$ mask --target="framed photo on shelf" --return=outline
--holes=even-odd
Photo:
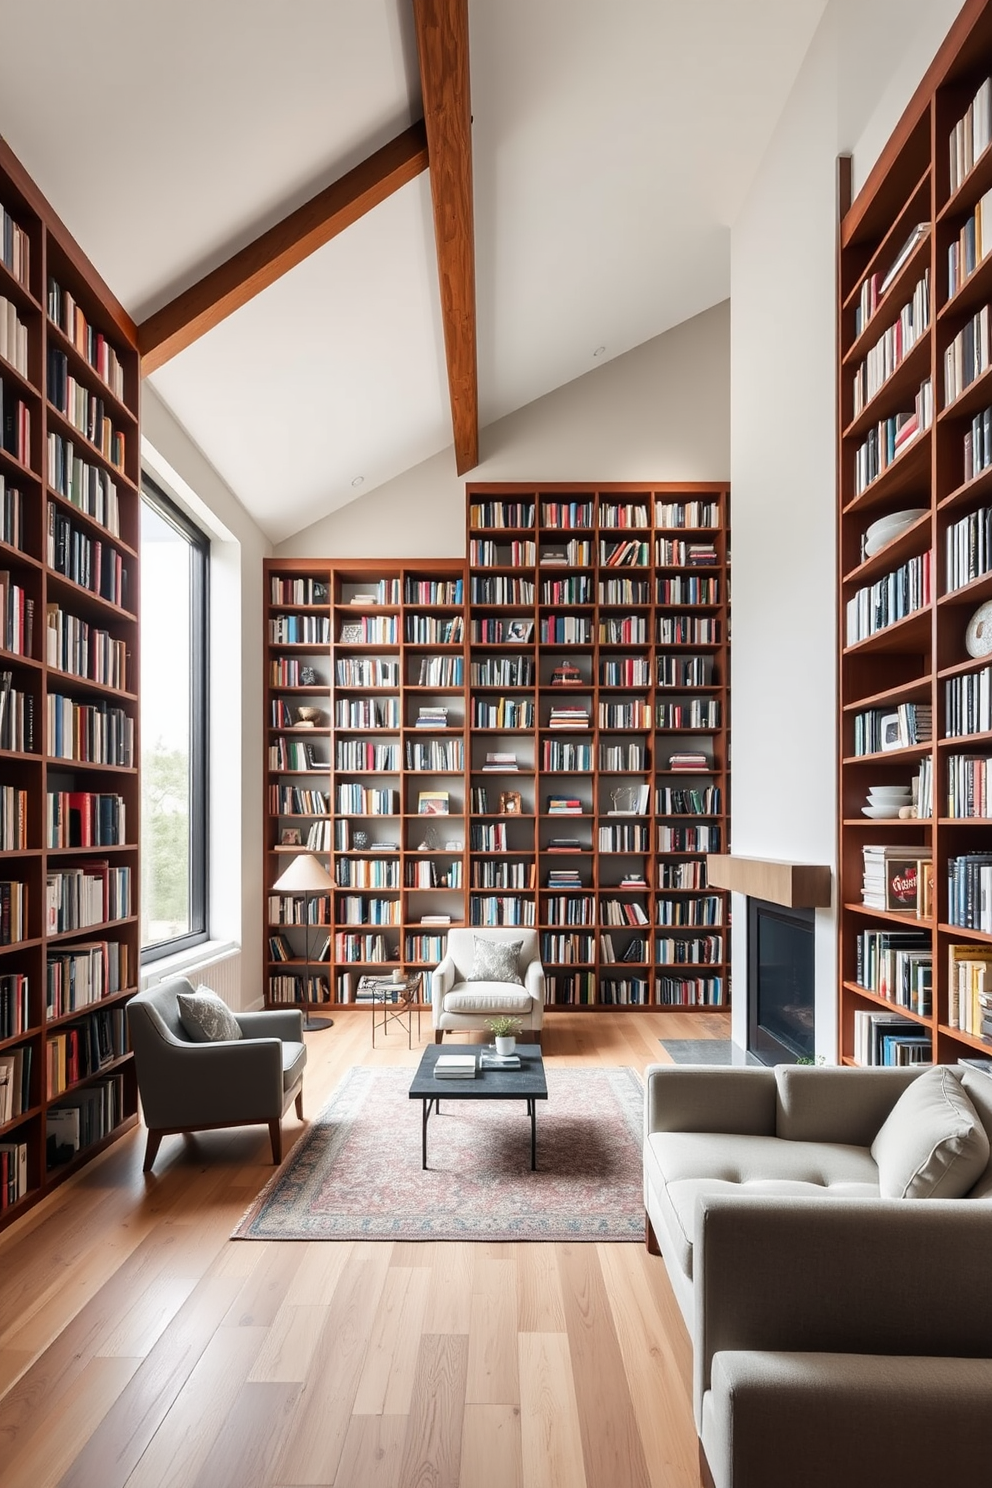
[[[884,752],[900,749],[908,746],[908,740],[906,726],[900,713],[894,712],[882,717],[880,721],[881,749]]]
[[[421,791],[418,797],[418,814],[425,815],[449,815],[449,792],[443,792]]]
[[[505,791],[500,793],[499,802],[499,814],[521,814],[522,808],[520,793],[515,791]]]
[[[340,642],[352,644],[362,642],[363,638],[363,630],[361,624],[347,623],[341,625],[339,638]]]
[[[302,845],[302,839],[301,830],[297,828],[286,828],[281,831],[280,838],[280,845],[297,847]]]
[[[506,623],[505,637],[506,641],[525,643],[530,641],[533,633],[533,621],[513,620]]]

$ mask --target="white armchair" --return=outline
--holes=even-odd
[[[433,1023],[436,1043],[441,1043],[446,1031],[477,1031],[485,1029],[487,1019],[502,1015],[519,1018],[522,1032],[536,1034],[542,1027],[545,998],[545,980],[536,930],[516,927],[496,928],[455,928],[448,932],[446,956],[433,972],[431,990]],[[475,940],[487,941],[520,942],[518,966],[522,984],[492,981],[468,981],[475,957]]]

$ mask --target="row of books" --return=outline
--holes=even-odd
[[[982,756],[950,755],[947,760],[947,817],[958,819],[988,819],[992,814],[992,759]]]
[[[57,432],[50,431],[48,435],[48,482],[54,491],[78,510],[105,527],[111,536],[120,537],[120,504],[117,486],[110,473],[86,459],[86,452]]]
[[[992,249],[992,189],[983,195],[976,204],[973,213],[965,220],[956,239],[952,239],[948,245],[948,298],[953,297]]]
[[[864,930],[857,936],[855,979],[859,985],[921,1016],[929,1016],[931,1012],[932,982],[932,953],[930,935],[921,931],[896,931]]]
[[[494,575],[483,578],[472,576],[470,586],[470,598],[473,603],[493,605],[526,605],[533,604],[535,599],[535,585],[531,580]]]
[[[656,543],[656,561],[659,567],[705,567],[714,565],[719,561],[715,544],[700,541],[688,542],[683,540],[659,539]]]
[[[944,353],[944,407],[949,406],[980,376],[990,367],[990,344],[989,327],[990,307],[986,305],[970,318],[949,344]]]
[[[3,265],[25,289],[30,289],[30,238],[0,202],[0,261]]]
[[[15,548],[22,548],[24,539],[23,517],[24,513],[24,495],[18,488],[11,485],[4,473],[0,470],[0,541]]]
[[[46,1118],[46,1162],[49,1170],[71,1161],[82,1151],[104,1139],[120,1124],[124,1117],[124,1074],[116,1074],[87,1086],[48,1110]]]
[[[371,889],[398,889],[400,885],[400,866],[398,860],[366,858],[338,857],[335,866],[335,882],[339,887]],[[430,871],[432,864],[426,862],[407,865],[412,869]],[[430,882],[421,886],[431,887]]]
[[[718,526],[719,508],[717,501],[701,499],[677,501],[659,497],[654,506],[654,526],[701,529]],[[491,500],[470,504],[469,525],[473,530],[533,527],[536,509],[531,502],[510,500]],[[541,501],[541,525],[546,528],[571,530],[592,529],[595,523],[594,503],[586,498],[556,498]],[[603,496],[599,500],[598,525],[603,528],[644,529],[651,526],[650,504],[644,500],[620,501]]]
[[[46,934],[52,935],[110,921],[125,919],[131,915],[131,895],[132,873],[130,866],[116,866],[104,861],[79,864],[48,874],[46,879],[45,914]]]
[[[96,1010],[80,1022],[47,1037],[45,1052],[47,1097],[52,1099],[62,1094],[70,1087],[98,1073],[128,1052],[128,1045],[125,1010],[122,1006]]]
[[[932,708],[929,703],[907,702],[892,709],[878,708],[866,710],[854,716],[854,754],[859,757],[927,743],[932,740]]]
[[[490,859],[472,863],[471,884],[472,888],[497,889],[533,889],[536,885],[536,866],[533,862],[508,860],[501,861]]]
[[[722,1006],[725,999],[725,979],[719,976],[675,978],[677,977],[658,977],[656,984],[656,996],[659,1004],[665,1006]]]
[[[857,418],[901,364],[930,326],[930,280],[928,268],[915,287],[911,298],[901,309],[898,319],[886,329],[855,371],[852,386],[853,409],[852,417]]]
[[[846,608],[846,638],[848,647],[855,645],[881,630],[929,605],[931,598],[931,556],[929,550],[910,559],[872,584],[859,589],[848,602]]]
[[[22,850],[27,847],[28,817],[28,792],[24,789],[8,785],[0,785],[0,851]]]
[[[527,656],[508,656],[506,657],[489,657],[482,661],[473,661],[470,670],[470,681],[473,686],[490,686],[527,688],[534,684],[536,674],[533,659]]]
[[[0,1040],[8,1040],[26,1032],[31,1025],[30,998],[30,985],[28,976],[18,972],[0,973]]]
[[[270,581],[270,598],[272,603],[278,605],[296,605],[300,606],[324,604],[329,601],[329,589],[327,583],[310,577],[284,577],[272,575]]]
[[[129,601],[129,571],[120,552],[109,544],[91,537],[50,502],[48,509],[47,560],[50,568],[111,603],[126,608]]]
[[[0,1053],[0,1126],[11,1122],[31,1108],[31,1074],[33,1059],[33,1049],[30,1043]]]
[[[415,772],[441,772],[462,771],[464,767],[464,747],[461,738],[451,740],[427,739],[406,741],[405,752],[406,769]]]
[[[110,464],[122,471],[125,465],[125,435],[114,424],[108,412],[103,398],[78,380],[70,369],[68,357],[65,353],[50,345],[48,351],[48,374],[47,393],[49,402]]]
[[[537,562],[537,545],[531,540],[514,539],[504,543],[497,543],[493,540],[472,538],[469,547],[469,560],[472,565],[483,567],[534,567]]]
[[[473,727],[487,729],[528,729],[534,726],[535,718],[534,703],[528,699],[505,697],[489,700],[477,696],[472,698],[472,710],[471,719]]]
[[[268,748],[268,767],[270,771],[297,772],[303,773],[329,770],[329,760],[322,757],[318,750],[318,746],[305,742],[290,739],[280,736]]]
[[[17,655],[32,656],[34,648],[34,600],[8,570],[0,570],[0,647]]]
[[[541,604],[564,605],[592,605],[592,580],[586,575],[572,575],[567,578],[544,582],[541,586]]]
[[[539,561],[541,566],[565,566],[576,568],[591,566],[593,559],[593,544],[587,540],[574,538],[563,544],[542,547]]]
[[[125,991],[130,984],[131,969],[128,944],[116,941],[97,940],[48,951],[46,963],[45,1005],[46,1021],[52,1021]]]
[[[464,640],[464,624],[461,615],[448,618],[434,616],[429,614],[412,614],[405,617],[405,638],[408,643],[419,645],[458,645]]]
[[[0,880],[0,945],[14,944],[27,938],[28,926],[28,885],[20,879]]]
[[[49,791],[46,800],[45,842],[47,847],[55,849],[75,847],[115,846],[127,843],[126,803],[120,794],[77,791]]]
[[[657,624],[657,640],[660,645],[719,644],[719,622],[714,618],[685,615],[659,616]]]
[[[496,895],[480,896],[472,894],[470,898],[469,911],[469,923],[474,926],[534,926],[536,922],[536,907],[533,901],[510,895]]]
[[[992,406],[975,415],[968,430],[964,433],[963,450],[964,481],[968,482],[992,464]]]
[[[340,729],[361,730],[399,729],[401,725],[400,705],[398,697],[372,698],[367,697],[355,698],[343,697],[335,702],[334,718],[335,726]]]
[[[20,396],[17,390],[0,378],[0,447],[26,466],[32,465],[31,418],[29,406]]]
[[[49,277],[47,303],[49,317],[119,400],[124,401],[124,371],[122,362],[115,348],[99,330],[88,322],[84,313],[69,290],[61,286],[53,277]]]
[[[992,134],[992,80],[987,79],[982,82],[964,115],[953,128],[949,137],[949,187],[951,194],[957,191],[988,147]]]
[[[330,640],[330,621],[328,617],[302,614],[286,614],[270,618],[268,628],[268,638],[271,644],[304,644],[327,645]]]
[[[992,508],[984,507],[967,515],[948,526],[946,537],[946,592],[951,592],[992,570]]]
[[[932,383],[929,377],[922,381],[911,409],[906,409],[881,420],[869,430],[862,444],[856,449],[854,457],[854,490],[856,495],[862,494],[919,435],[931,427],[934,415]]]
[[[13,672],[0,670],[0,750],[24,752],[31,752],[34,747],[34,696],[30,693],[23,692],[15,687]]]
[[[424,579],[407,576],[404,586],[404,600],[408,604],[447,606],[461,606],[464,598],[464,583],[461,577],[454,579]]]
[[[717,826],[680,827],[660,826],[658,830],[658,852],[719,852],[721,848],[721,829]]]
[[[328,895],[288,895],[270,894],[267,899],[267,923],[271,925],[330,925],[330,900]]]
[[[945,682],[945,737],[954,738],[992,730],[992,667],[987,666],[974,673],[968,673],[950,678]]]
[[[353,895],[339,895],[337,905],[337,923],[359,925],[365,924],[382,925],[397,925],[402,923],[400,900],[361,897]]]
[[[860,288],[859,299],[854,311],[854,336],[859,338],[880,307],[886,295],[898,276],[903,266],[909,259],[917,246],[929,232],[929,222],[922,222],[914,227],[893,261],[885,271],[877,271],[865,277]]]
[[[397,606],[400,602],[400,579],[393,577],[383,577],[373,583],[362,582],[354,590],[343,592],[342,599],[352,606],[366,605],[371,606]]]
[[[352,688],[356,687],[378,689],[400,686],[400,666],[398,661],[380,658],[338,657],[335,663],[335,677],[338,686]],[[302,683],[300,662],[281,660],[273,664],[272,671],[279,669],[279,676],[272,676],[272,685],[277,686],[289,686],[312,685]]]
[[[62,609],[58,604],[47,604],[46,609],[46,659],[51,668],[118,690],[126,690],[128,681],[127,642],[116,638],[109,632],[101,629]]]
[[[659,730],[684,731],[711,730],[719,727],[720,705],[717,700],[698,698],[676,703],[660,703],[656,704],[655,725]],[[706,757],[702,756],[701,768],[708,768]],[[670,768],[681,768],[675,764]],[[689,769],[695,763],[690,761]]]
[[[855,1063],[861,1066],[903,1066],[931,1062],[932,1056],[930,1036],[920,1026],[897,1014],[855,1009],[853,1051]]]
[[[535,512],[534,502],[530,502],[504,499],[475,502],[469,506],[469,526],[473,529],[500,528],[525,528],[534,526]]]
[[[10,363],[27,381],[29,377],[28,334],[27,326],[21,321],[15,304],[0,294],[0,357]]]

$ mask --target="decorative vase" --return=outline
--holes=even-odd
[[[516,1040],[514,1035],[508,1035],[504,1036],[499,1036],[495,1038],[496,1051],[499,1056],[504,1057],[512,1055],[515,1051]]]

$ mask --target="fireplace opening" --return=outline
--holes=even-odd
[[[814,940],[815,912],[811,909],[789,908],[753,898],[748,898],[748,1049],[765,1064],[792,1063],[815,1057],[814,1014]]]

